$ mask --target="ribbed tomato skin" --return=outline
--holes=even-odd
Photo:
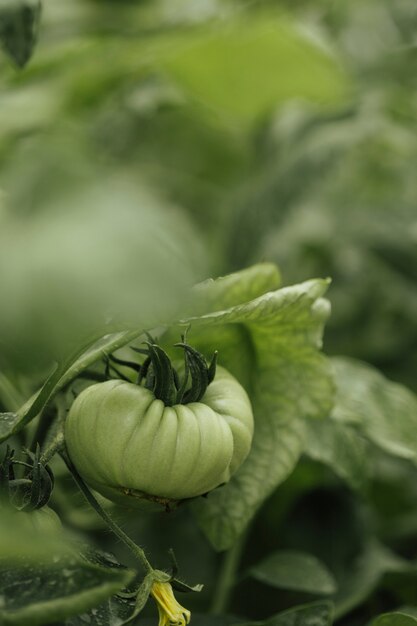
[[[167,406],[145,388],[125,381],[113,380],[90,386],[77,397],[70,410],[65,427],[66,446],[71,459],[81,476],[95,489],[112,500],[123,501],[125,495],[128,502],[141,494],[173,500],[180,500],[201,495],[228,481],[249,453],[253,434],[253,416],[250,401],[244,389],[225,368],[218,367],[214,378],[200,402]]]

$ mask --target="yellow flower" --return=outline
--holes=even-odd
[[[157,603],[159,614],[159,626],[185,626],[190,623],[191,616],[191,612],[180,605],[175,598],[170,582],[158,582],[156,581],[152,583],[151,594]]]

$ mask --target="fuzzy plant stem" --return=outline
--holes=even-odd
[[[49,444],[43,453],[40,459],[41,463],[45,465],[49,463],[52,458],[57,452],[61,452],[64,447],[64,434],[62,430],[59,430],[56,434],[54,438]]]
[[[241,558],[245,545],[248,531],[245,531],[235,543],[232,548],[228,550],[224,556],[218,579],[210,612],[214,615],[221,615],[227,611],[235,584]]]
[[[42,412],[39,417],[37,425],[32,441],[30,448],[33,452],[36,450],[36,445],[38,444],[42,446],[56,414],[56,408],[53,406],[46,406]]]
[[[132,553],[140,562],[147,573],[153,572],[153,568],[149,562],[142,548],[141,548],[119,527],[105,510],[101,506],[76,470],[65,450],[61,451],[61,455],[69,470],[74,480],[88,502],[101,517],[117,537],[129,548]]]

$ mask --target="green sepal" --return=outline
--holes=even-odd
[[[152,392],[157,399],[161,399],[165,405],[170,406],[177,404],[187,404],[193,402],[199,402],[203,397],[208,386],[214,379],[216,373],[217,351],[215,351],[209,366],[202,354],[186,343],[186,334],[183,334],[181,343],[174,344],[174,347],[181,347],[184,351],[184,373],[181,379],[177,372],[173,367],[170,359],[166,352],[157,344],[151,341],[152,337],[148,334],[147,349],[132,347],[134,351],[147,356],[143,364],[134,367],[138,373],[137,385],[141,385],[144,380],[144,386]],[[191,376],[191,386],[188,388],[190,374]],[[129,365],[129,361],[121,364]]]
[[[151,366],[151,360],[149,356],[145,359],[145,360],[141,367],[141,368],[138,374],[137,384],[140,385],[143,379],[147,377],[149,369]]]
[[[216,372],[217,363],[218,351],[216,350],[213,355],[212,359],[207,371],[208,375],[208,383],[210,384],[214,379]]]
[[[141,371],[142,367],[140,364],[133,361],[118,358],[112,354],[110,354],[108,358],[112,361],[119,365],[132,369],[136,372],[138,373]]]
[[[4,503],[9,503],[11,494],[10,483],[15,477],[14,473],[13,462],[14,451],[7,445],[5,454],[3,460],[0,465],[0,501]]]
[[[209,371],[204,357],[196,350],[187,344],[185,343],[179,343],[174,346],[183,348],[185,353],[185,362],[189,369],[192,381],[191,388],[186,391],[183,397],[183,404],[200,401],[204,394],[210,381],[209,378]]]
[[[189,364],[187,359],[185,359],[185,366],[183,380],[177,392],[176,403],[179,404],[183,403],[184,395],[186,391],[189,378]]]
[[[22,507],[22,510],[28,511],[41,508],[47,504],[50,498],[54,484],[54,478],[52,472],[48,466],[44,465],[41,461],[41,453],[39,444],[38,443],[35,453],[27,452],[33,462],[33,467],[30,476],[32,483],[30,491],[30,495],[29,502]]]
[[[197,592],[201,592],[204,586],[205,585],[199,584],[192,586],[191,586],[176,578],[170,580],[173,589],[176,591],[184,593]]]
[[[132,614],[129,618],[123,621],[120,626],[123,626],[133,621],[139,614],[145,606],[148,600],[151,591],[152,585],[155,579],[155,571],[152,571],[146,575],[139,587],[135,593],[136,597],[135,603],[135,607]],[[125,594],[117,594],[122,596]]]
[[[42,467],[40,463],[40,447],[37,443],[35,454],[28,453],[33,462],[33,467],[30,476],[32,482],[29,495],[29,500],[23,505],[21,510],[29,511],[34,510],[39,507],[39,504],[42,498]]]
[[[152,365],[152,369],[148,373],[146,386],[152,390],[156,398],[161,399],[165,405],[172,405],[174,401],[175,391],[176,390],[173,371],[170,359],[163,349],[159,346],[148,342],[149,355]],[[148,385],[151,380],[151,387]]]
[[[172,567],[169,581],[171,584],[174,590],[185,593],[194,592],[199,592],[203,589],[203,585],[199,584],[191,586],[177,578],[179,572],[179,568],[177,560],[173,549],[171,548],[168,552]]]
[[[196,350],[186,345],[185,351],[186,357],[189,361],[189,365],[192,379],[192,386],[185,396],[185,402],[187,403],[200,401],[204,394],[209,383],[208,371],[206,362],[203,356]]]

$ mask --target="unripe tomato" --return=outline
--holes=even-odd
[[[90,386],[77,397],[70,410],[65,427],[66,444],[70,458],[83,479],[93,488],[111,500],[130,505],[142,499],[176,501],[202,495],[227,482],[249,453],[253,434],[253,415],[250,401],[246,392],[237,380],[224,368],[218,366],[214,378],[199,401],[168,406],[145,387],[121,380],[112,380]]]
[[[28,512],[23,512],[17,513],[20,520],[27,524],[28,530],[32,528],[37,531],[47,534],[56,532],[62,529],[61,521],[55,511],[45,505],[43,508]]]

